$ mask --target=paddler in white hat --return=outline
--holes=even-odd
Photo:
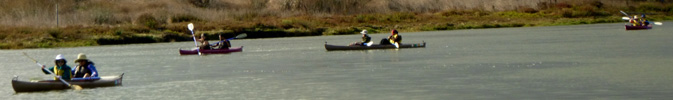
[[[51,71],[54,74],[60,77],[65,80],[69,80],[72,78],[71,67],[67,65],[66,64],[67,61],[65,60],[61,54],[58,54],[55,58],[55,66],[53,67],[48,68],[50,69],[45,69],[45,65],[42,65],[42,66],[41,70],[46,74],[50,74],[47,70]],[[60,78],[56,77],[55,76],[55,80],[57,80]]]
[[[367,46],[371,46],[373,43],[373,41],[371,41],[371,37],[368,35],[368,31],[366,30],[362,30],[364,31],[360,32],[362,35],[362,41],[349,44],[352,46],[354,45]]]

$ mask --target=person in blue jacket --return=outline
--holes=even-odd
[[[60,54],[55,57],[55,66],[53,67],[48,68],[50,69],[45,69],[45,65],[42,65],[42,66],[41,70],[46,74],[50,74],[49,71],[50,71],[54,74],[60,77],[64,80],[71,80],[72,77],[71,68],[70,66],[66,65],[66,61],[61,54]],[[57,80],[60,78],[56,77],[55,76],[55,80]]]
[[[98,77],[99,73],[97,71],[95,65],[94,67],[94,63],[88,60],[85,54],[81,53],[79,55],[78,53],[77,59],[74,61],[79,64],[74,68],[73,68],[72,72],[74,76],[74,78],[83,78]]]

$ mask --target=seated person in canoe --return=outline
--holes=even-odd
[[[215,43],[212,45],[213,49],[229,49],[231,46],[230,41],[225,39],[225,37],[224,39],[220,33],[219,37],[220,41],[219,41],[216,43]]]
[[[634,17],[633,15],[633,19],[632,17],[629,22],[633,24],[633,26],[641,26],[642,25],[640,21],[642,19],[638,18],[638,17],[636,14]]]
[[[212,49],[208,41],[206,40],[205,33],[203,34],[201,34],[200,38],[196,39],[196,41],[201,43],[201,46],[199,46],[199,49],[204,50],[208,49]]]
[[[380,45],[400,45],[402,40],[402,37],[399,35],[397,30],[393,29],[391,32],[391,35],[387,38],[382,39],[380,43]]]
[[[639,22],[641,22],[643,26],[647,26],[651,23],[646,19],[646,15],[644,13],[643,15],[642,13],[641,18],[639,18]]]
[[[74,62],[78,63],[77,65],[72,71],[74,78],[83,78],[98,77],[99,74],[96,69],[93,62],[89,61],[86,56],[85,54],[82,53],[78,54],[76,61]]]
[[[45,65],[42,65],[41,71],[42,70],[45,74],[49,74],[49,71],[51,71],[56,75],[60,77],[64,80],[71,80],[72,76],[71,70],[72,70],[70,66],[66,65],[66,61],[61,54],[60,54],[56,56],[55,61],[55,65],[54,67],[50,67],[49,69],[45,69]],[[55,80],[57,80],[60,78],[56,77],[55,76]],[[50,70],[48,71],[46,70]]]
[[[360,42],[351,43],[349,46],[353,46],[357,45],[362,46],[371,46],[373,43],[373,41],[371,41],[371,37],[367,34],[369,32],[366,30],[362,30],[364,31],[360,32],[362,35],[362,41]]]

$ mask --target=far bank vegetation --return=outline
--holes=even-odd
[[[191,35],[185,26],[189,23],[195,23],[197,34],[205,34],[211,39],[215,39],[219,33],[229,38],[242,33],[247,33],[249,38],[260,38],[298,36],[309,36],[353,34],[365,29],[373,33],[386,33],[393,29],[397,29],[404,32],[464,29],[564,25],[621,22],[622,14],[617,11],[622,10],[632,13],[648,13],[650,20],[671,20],[673,12],[673,0],[5,0],[0,2],[0,49],[67,47],[118,44],[167,42],[180,41],[191,41]]]

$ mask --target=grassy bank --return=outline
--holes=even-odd
[[[305,11],[287,15],[279,15],[267,12],[257,12],[246,10],[238,10],[227,18],[222,20],[186,13],[175,13],[169,16],[161,16],[154,13],[140,13],[136,16],[125,16],[124,12],[129,13],[133,11],[118,10],[107,10],[99,8],[85,8],[90,6],[65,5],[75,7],[75,10],[63,10],[67,12],[88,11],[79,9],[98,9],[90,19],[95,24],[67,23],[58,27],[53,27],[34,25],[13,25],[3,24],[0,30],[0,49],[45,48],[86,46],[120,44],[168,42],[181,41],[192,41],[191,35],[185,26],[189,23],[194,23],[198,34],[205,34],[210,39],[217,39],[217,34],[222,34],[226,37],[232,37],[242,33],[247,33],[249,38],[263,38],[301,36],[310,36],[356,34],[360,31],[365,29],[373,33],[387,33],[392,29],[397,29],[403,32],[467,29],[544,26],[604,23],[622,22],[620,10],[624,10],[628,12],[638,12],[649,13],[649,19],[655,21],[669,20],[673,19],[673,4],[653,2],[632,2],[632,6],[606,6],[601,2],[588,2],[584,3],[539,3],[537,8],[525,7],[519,7],[515,9],[503,11],[491,11],[479,9],[416,11],[369,12],[365,11],[341,13],[345,11],[327,9],[316,11]],[[211,9],[213,4],[197,6],[200,3],[191,3],[200,9]],[[308,12],[322,12],[325,14],[305,14]],[[167,5],[151,5],[160,7]],[[345,6],[337,9],[347,9]]]

